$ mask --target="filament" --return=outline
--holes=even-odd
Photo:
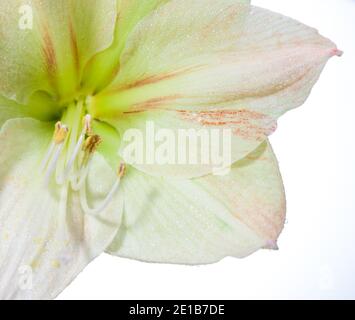
[[[80,202],[83,210],[86,214],[91,215],[96,215],[100,213],[102,211],[107,208],[107,207],[111,202],[114,196],[119,189],[121,181],[121,179],[123,176],[125,172],[125,167],[124,163],[121,163],[119,168],[118,175],[117,179],[113,185],[110,191],[102,203],[95,208],[90,208],[88,204],[87,197],[86,187],[86,183],[85,182],[79,192],[80,194]]]
[[[42,163],[41,168],[43,170],[47,169],[44,180],[46,186],[49,182],[50,178],[54,172],[58,163],[60,155],[62,151],[68,132],[68,127],[64,125],[60,122],[55,123],[55,130],[53,140],[45,157]]]
[[[41,171],[45,170],[46,167],[53,153],[55,146],[55,144],[53,140],[47,152],[45,157],[42,162],[41,167]]]
[[[56,168],[61,152],[63,148],[63,142],[62,144],[58,145],[55,146],[52,158],[49,163],[45,177],[45,185],[48,185],[50,178],[54,172]]]

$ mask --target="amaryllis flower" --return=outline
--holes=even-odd
[[[203,264],[215,262],[227,256],[244,257],[261,248],[276,249],[276,242],[285,221],[285,196],[277,162],[268,141],[268,136],[275,130],[277,118],[287,111],[301,105],[307,97],[329,58],[341,54],[333,43],[305,25],[267,10],[250,6],[247,0],[0,0],[0,297],[5,299],[24,298],[55,298],[88,263],[103,252],[140,260],[166,263]],[[147,121],[153,122],[156,128],[167,128],[173,132],[183,129],[231,129],[231,171],[226,175],[213,175],[211,164],[133,163],[123,152],[127,145],[122,136],[131,128],[140,129],[144,135]]]

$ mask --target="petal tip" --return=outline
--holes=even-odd
[[[275,250],[275,251],[279,250],[279,248],[276,240],[268,240],[265,245],[264,248],[264,249]]]
[[[344,52],[338,49],[339,48],[335,48],[331,50],[331,56],[337,56],[339,57],[343,56]]]

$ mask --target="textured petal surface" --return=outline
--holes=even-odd
[[[90,62],[85,70],[83,81],[84,90],[88,93],[94,93],[100,90],[114,78],[120,67],[120,57],[128,36],[133,29],[140,21],[142,19],[158,7],[168,2],[170,0],[117,0],[117,19],[116,23],[113,43],[109,48],[97,54]]]
[[[230,128],[233,132],[233,148],[232,161],[237,161],[253,150],[275,130],[277,118],[287,111],[300,105],[305,101],[329,58],[339,53],[334,44],[320,35],[317,31],[289,18],[260,8],[252,7],[250,11],[239,1],[189,1],[172,1],[157,10],[137,26],[129,38],[122,59],[122,69],[112,85],[92,99],[91,111],[98,117],[105,118],[122,131],[126,129],[124,121],[134,123],[138,127],[144,125],[137,122],[152,118],[157,119],[158,124],[168,121],[170,129],[189,126],[195,128]],[[150,166],[149,170],[139,167],[147,172],[158,174],[162,173],[176,175],[178,170],[174,167],[166,168]],[[189,172],[185,172],[184,176],[200,176],[209,172],[211,168],[201,167]],[[206,5],[212,10],[205,10]]]
[[[43,183],[43,175],[40,171],[40,164],[52,135],[52,127],[34,120],[21,119],[8,121],[1,130],[0,137],[1,152],[0,159],[0,299],[44,299],[53,298],[59,294],[88,263],[103,251],[112,240],[118,229],[122,212],[123,202],[121,198],[116,199],[106,210],[96,216],[85,215],[81,209],[79,202],[78,195],[64,187],[56,187],[52,185],[45,187]],[[94,206],[105,197],[115,178],[115,174],[101,157],[97,156],[94,160],[87,184],[91,202]]]
[[[112,98],[113,107],[117,113],[138,103],[141,98],[143,103],[147,97],[146,86],[150,88],[152,84],[165,84],[165,80],[188,74],[193,71],[198,69],[221,51],[228,51],[233,48],[235,42],[241,34],[245,19],[249,10],[249,1],[243,0],[222,0],[218,1],[208,0],[203,2],[198,0],[172,0],[160,7],[140,22],[129,36],[121,58],[121,69],[115,80],[98,98],[103,106],[106,99]],[[104,114],[106,110],[99,109],[99,113]],[[144,91],[142,96],[140,91]],[[116,95],[120,99],[115,99]]]
[[[227,256],[244,257],[263,247],[275,247],[277,239],[283,227],[285,215],[285,202],[283,186],[275,157],[270,147],[265,143],[253,153],[243,160],[235,164],[230,174],[223,177],[211,176],[189,180],[154,177],[143,174],[130,167],[122,185],[125,198],[123,224],[114,241],[109,248],[109,252],[119,256],[154,262],[189,264],[202,264],[215,262]]]
[[[52,1],[32,0],[0,1],[0,72],[1,76],[0,83],[0,94],[24,103],[34,91],[41,90],[47,91],[61,99],[65,98],[69,99],[74,96],[80,81],[80,76],[84,65],[92,55],[109,46],[112,41],[116,15],[116,0],[77,0],[73,1],[63,0]]]

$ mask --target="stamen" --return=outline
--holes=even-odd
[[[84,127],[83,131],[88,135],[91,135],[92,133],[92,120],[91,115],[87,114],[83,119],[83,129]]]
[[[90,161],[93,154],[96,150],[99,145],[102,141],[101,137],[97,135],[91,135],[86,139],[82,149],[83,149],[84,154],[81,160],[79,172],[80,173],[71,179],[71,184],[72,188],[74,191],[78,191],[82,188],[89,170]]]
[[[41,164],[41,171],[45,170],[46,167],[50,158],[51,157],[55,147],[55,145],[54,141],[52,141],[50,146],[48,150],[46,155]]]
[[[55,123],[55,129],[52,142],[42,164],[42,169],[46,170],[45,175],[45,183],[48,184],[55,171],[55,180],[57,184],[62,185],[66,184],[65,188],[66,192],[70,183],[73,191],[79,192],[80,203],[84,212],[90,215],[97,215],[109,205],[113,199],[120,186],[121,180],[125,173],[126,165],[121,163],[117,172],[117,178],[106,197],[97,207],[90,208],[87,198],[87,180],[93,155],[103,140],[99,135],[93,134],[92,125],[92,120],[90,115],[86,115],[83,119],[81,126],[79,118],[74,122],[83,128],[78,138],[78,127],[74,125],[73,129],[70,133],[70,142],[66,143],[69,131],[68,127],[59,122]],[[65,156],[61,157],[63,149],[68,147],[70,154],[69,161]],[[58,170],[58,164],[60,161],[60,170]],[[73,173],[73,167],[76,167]]]
[[[45,185],[48,185],[50,178],[54,172],[56,168],[59,158],[63,148],[63,142],[62,144],[56,145],[55,144],[54,154],[50,162],[49,162],[47,171],[45,177]]]
[[[126,170],[126,166],[125,163],[122,162],[119,167],[118,173],[118,177],[121,178],[125,175]]]
[[[47,166],[48,168],[45,175],[45,184],[48,184],[51,176],[55,170],[57,164],[66,138],[68,133],[68,127],[64,125],[60,122],[55,123],[55,130],[52,143],[42,163],[41,168],[43,171]]]
[[[102,140],[100,136],[98,135],[91,135],[86,139],[84,144],[83,146],[84,156],[81,163],[82,166],[86,166],[88,163],[92,155],[97,149],[100,144],[101,144]]]
[[[125,164],[121,163],[119,167],[117,178],[117,179],[111,189],[104,201],[97,207],[95,208],[90,208],[87,201],[86,186],[85,182],[83,186],[80,190],[80,201],[82,208],[86,214],[91,215],[96,215],[100,213],[102,211],[109,205],[113,198],[115,194],[118,190],[120,185],[121,180],[125,173]]]
[[[87,176],[89,170],[90,160],[94,152],[95,152],[102,140],[100,136],[92,134],[91,119],[91,115],[85,116],[83,125],[87,135],[89,135],[82,147],[84,154],[81,160],[79,172],[76,176],[72,177],[71,182],[71,186],[74,191],[78,191],[82,188]],[[82,140],[84,139],[85,135],[82,135],[79,140],[74,153],[74,157],[73,161],[75,160],[76,156],[79,152],[82,144]]]
[[[61,122],[57,122],[55,126],[54,141],[54,143],[58,145],[58,144],[62,144],[65,140],[67,136],[68,132],[69,131],[67,126],[63,125],[62,124]]]
[[[86,115],[83,119],[83,129],[81,133],[77,143],[74,149],[74,151],[66,167],[64,177],[60,180],[65,180],[65,179],[70,173],[70,172],[79,153],[83,143],[86,135],[88,135],[92,133],[91,121],[91,117],[90,115]]]

